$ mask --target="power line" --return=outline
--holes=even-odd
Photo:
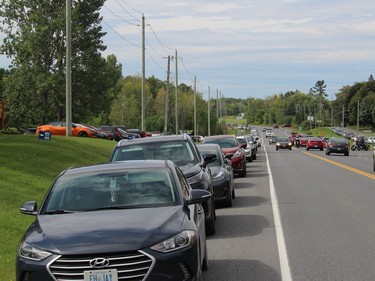
[[[122,21],[131,25],[138,25],[137,23],[133,23],[126,20],[122,18],[116,14],[110,9],[105,5],[103,5],[110,13]]]
[[[130,16],[140,23],[141,21],[126,10],[118,1],[119,0],[115,0],[120,7]],[[124,1],[123,1],[126,5],[135,11],[141,14],[143,14],[143,13],[137,10],[128,4]]]
[[[132,45],[138,48],[142,48],[141,47],[137,45],[134,43],[133,43],[124,37],[116,31],[103,19],[102,18],[102,22],[106,24],[112,31],[124,40],[131,44]]]

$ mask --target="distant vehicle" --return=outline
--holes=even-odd
[[[370,144],[375,144],[375,136],[371,136],[367,138],[367,142]]]
[[[269,140],[269,144],[272,145],[270,144],[275,144],[277,140],[278,136],[276,135],[274,135],[270,137]]]
[[[172,161],[150,160],[103,164],[69,169],[61,173],[53,183],[39,209],[35,201],[26,202],[20,209],[22,213],[35,216],[35,220],[29,227],[20,244],[16,260],[16,281],[87,280],[182,280],[187,275],[189,280],[201,280],[202,271],[208,268],[208,257],[204,224],[204,213],[201,204],[212,196],[209,192],[202,190],[192,190],[179,168],[174,165]]]
[[[324,140],[323,142],[322,138],[308,138],[307,142],[306,143],[306,150],[315,149],[320,149],[322,152],[324,149]]]
[[[340,153],[346,155],[344,156],[349,156],[349,143],[347,139],[345,138],[341,138],[331,137],[327,143],[326,148],[326,155],[330,155],[332,153]]]
[[[278,139],[277,137],[276,144],[276,150],[283,149],[287,149],[291,150],[292,148],[292,144],[288,137],[279,137]]]
[[[246,161],[248,162],[252,162],[253,161],[254,153],[256,156],[256,146],[252,143],[244,136],[237,136],[238,141],[242,144],[246,144],[246,147],[244,148],[246,157]]]
[[[279,129],[279,125],[278,124],[274,124],[273,128],[277,129],[278,127]]]
[[[208,164],[209,167],[212,173],[213,181],[213,196],[215,203],[219,203],[224,202],[226,206],[232,207],[233,203],[233,199],[235,199],[235,189],[233,171],[230,160],[226,159],[223,151],[221,147],[217,144],[201,144],[197,146],[202,156],[203,157],[210,154],[216,154],[216,160]]]
[[[266,138],[268,138],[272,136],[273,134],[274,136],[274,133],[272,129],[268,129],[270,130],[266,130],[265,133]]]
[[[64,121],[54,121],[44,125],[37,126],[36,133],[38,135],[39,135],[41,131],[50,133],[53,135],[60,135],[65,136],[66,134],[66,122]],[[92,129],[80,124],[76,123],[71,123],[71,128],[72,136],[79,137],[96,137],[96,131]]]
[[[126,128],[127,127],[121,126],[108,126],[105,125],[98,127],[98,129],[103,130],[109,132],[114,135],[114,140],[118,142],[119,141],[126,138],[126,132],[125,134]]]
[[[226,156],[231,154],[231,158],[230,158],[232,165],[234,173],[238,173],[241,177],[245,177],[247,173],[246,161],[246,157],[244,149],[246,146],[246,144],[240,144],[237,138],[233,135],[217,135],[213,136],[208,136],[203,139],[203,144],[210,143],[215,143],[219,145],[223,150]]]

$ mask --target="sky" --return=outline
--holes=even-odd
[[[375,0],[233,0],[229,1],[211,0],[200,1],[196,0],[106,0],[101,12],[103,17],[102,26],[106,34],[103,41],[107,48],[103,55],[115,54],[123,69],[123,75],[142,75],[142,14],[145,18],[145,77],[154,76],[163,81],[167,80],[167,57],[172,55],[170,80],[175,84],[176,76],[176,50],[177,52],[177,74],[179,84],[184,83],[193,87],[195,77],[197,91],[203,94],[205,99],[219,95],[234,98],[265,98],[273,95],[297,90],[307,93],[318,80],[324,80],[329,98],[334,99],[334,95],[344,86],[367,80],[371,74],[375,75]]]

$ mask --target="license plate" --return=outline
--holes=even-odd
[[[100,270],[84,271],[84,281],[118,281],[117,269],[110,269],[108,270]]]
[[[341,150],[341,148],[337,148],[337,150]]]

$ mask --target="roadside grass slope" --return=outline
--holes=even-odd
[[[21,214],[19,208],[24,202],[36,200],[39,206],[45,194],[55,177],[66,168],[99,163],[107,162],[110,154],[115,145],[115,142],[100,139],[64,137],[53,136],[51,141],[39,140],[37,136],[33,135],[0,135],[0,236],[2,241],[0,251],[0,281],[15,281],[15,259],[19,241],[29,225],[36,217]]]

